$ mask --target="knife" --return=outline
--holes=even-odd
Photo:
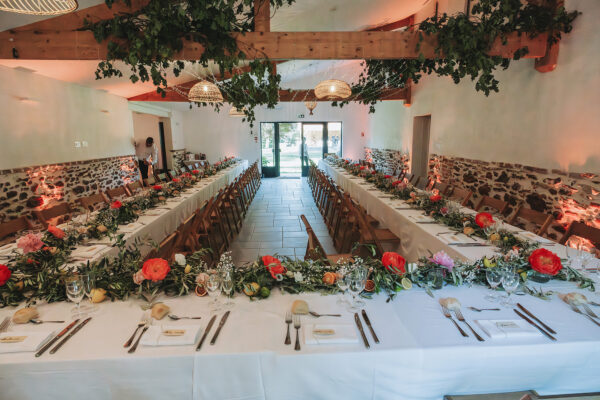
[[[556,339],[543,329],[534,322],[524,315],[517,310],[513,309],[514,312],[530,324],[536,328],[542,333],[550,339],[554,341],[556,341]]]
[[[228,317],[230,313],[230,311],[227,311],[222,317],[220,321],[219,325],[210,343],[212,345],[214,345],[220,332]]]
[[[216,315],[214,315],[210,320],[208,324],[202,337],[196,348],[196,351],[199,351],[210,330],[216,319]]]
[[[556,334],[556,332],[551,328],[539,319],[529,311],[523,306],[519,303],[517,303],[517,306],[530,317],[532,318],[545,328],[549,333]]]
[[[61,341],[52,349],[51,349],[49,353],[52,354],[56,353],[56,351],[60,349],[65,342],[66,342],[73,336],[85,325],[91,320],[91,317],[89,317],[86,319],[78,325]]]
[[[79,319],[76,319],[72,322],[46,344],[35,354],[35,357],[39,357],[49,348],[57,341],[69,331],[73,326],[79,322]]]
[[[463,247],[489,247],[489,245],[485,243],[481,243],[477,242],[478,243],[462,242],[456,242],[452,243],[448,243],[448,245],[452,246]]]
[[[368,350],[370,347],[370,346],[366,336],[364,332],[362,324],[357,313],[354,314],[355,322],[361,334],[365,346]]]
[[[380,342],[372,326],[369,318],[366,312],[363,308],[362,313],[363,319],[364,319],[366,324],[370,331],[374,339],[375,343],[379,343]]]

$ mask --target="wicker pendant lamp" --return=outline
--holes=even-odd
[[[307,108],[309,111],[309,115],[313,115],[313,111],[316,107],[317,106],[317,102],[315,101],[307,101],[304,103]]]
[[[334,79],[321,81],[314,89],[316,97],[319,99],[336,100],[343,100],[347,98],[352,94],[350,86],[345,82],[340,80]]]
[[[229,116],[234,117],[244,117],[245,115],[244,110],[245,112],[245,107],[241,109],[239,109],[235,107],[231,107],[231,108],[229,111]]]
[[[24,14],[37,15],[58,15],[68,13],[74,11],[78,6],[76,0],[0,0],[0,11],[4,11]]]
[[[224,100],[222,95],[218,87],[214,84],[208,81],[204,80],[200,82],[195,84],[189,91],[188,96],[189,101],[195,102],[212,103],[223,102]]]

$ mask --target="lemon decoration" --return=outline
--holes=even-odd
[[[483,263],[484,261],[484,266],[487,268],[491,268],[496,267],[497,264],[493,262],[486,257],[484,257]]]
[[[258,293],[260,289],[260,285],[255,282],[251,282],[253,283],[245,284],[243,290],[246,295],[250,297],[254,296]]]
[[[187,264],[185,267],[184,272],[186,274],[190,273],[192,268],[191,265]]]
[[[401,285],[405,290],[409,290],[411,289],[413,285],[410,279],[406,277],[403,277],[401,281]]]
[[[103,301],[106,297],[106,290],[102,288],[96,288],[91,290],[90,295],[90,299],[92,303],[99,303]]]

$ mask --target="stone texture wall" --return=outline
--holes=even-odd
[[[405,169],[409,169],[409,155],[398,150],[370,148],[365,147],[365,159],[369,162],[373,162],[377,169],[385,173],[393,174],[397,174],[400,172],[400,168]]]
[[[0,171],[0,222],[25,214],[30,214],[33,210],[45,208],[59,201],[75,202],[78,197],[83,197],[128,183],[139,179],[138,170],[134,163],[134,156],[124,156],[65,163],[36,166]]]
[[[518,164],[485,161],[435,155],[431,155],[429,163],[429,177],[456,186],[467,188],[473,192],[471,207],[484,195],[507,201],[510,205],[507,215],[513,212],[517,204],[524,203],[525,207],[553,215],[556,221],[545,235],[552,239],[559,239],[569,223],[575,220],[581,220],[592,226],[600,227],[600,175],[589,173],[569,173],[554,169],[550,170]]]

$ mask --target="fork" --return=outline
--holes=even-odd
[[[318,318],[319,317],[327,316],[334,317],[341,317],[341,314],[320,314],[313,311],[309,311],[309,314],[313,316]]]
[[[149,323],[145,325],[141,333],[133,345],[128,351],[130,354],[135,352],[138,346],[141,339],[144,334],[149,328]]]
[[[598,322],[593,318],[591,316],[580,311],[576,306],[572,305],[571,306],[572,310],[580,314],[585,316],[597,325],[600,326],[600,323]]]
[[[446,307],[442,307],[442,311],[445,317],[451,320],[462,335],[462,336],[467,337],[468,337],[468,335],[458,324],[452,317],[449,311]]]
[[[140,328],[144,327],[147,323],[147,321],[145,317],[143,316],[141,321],[138,324],[134,332],[124,345],[123,347],[127,348],[128,347],[131,345],[134,339]]]
[[[296,329],[296,333],[295,350],[298,351],[301,349],[299,338],[299,330],[301,326],[301,321],[299,316],[295,316],[294,319],[294,328]]]
[[[456,316],[458,319],[460,321],[466,324],[473,334],[474,334],[478,341],[484,341],[484,340],[471,326],[465,319],[460,309],[455,309],[454,311]]]
[[[582,303],[584,304],[581,304],[585,311],[588,315],[594,318],[598,318],[598,317],[592,310],[588,305],[589,304]]]
[[[287,332],[285,340],[284,344],[289,345],[291,344],[290,331],[290,325],[292,322],[292,315],[290,311],[286,312],[285,322],[287,325]]]
[[[500,311],[500,308],[479,308],[470,306],[466,307],[471,310],[476,312],[489,311]]]

